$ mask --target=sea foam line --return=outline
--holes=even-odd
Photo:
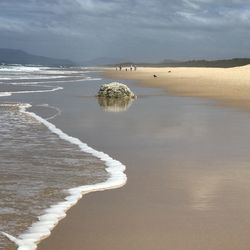
[[[65,200],[57,204],[51,206],[45,210],[43,215],[38,217],[38,221],[32,224],[30,228],[23,234],[22,234],[17,238],[4,232],[1,233],[17,245],[17,250],[34,250],[37,248],[37,244],[43,239],[49,236],[54,227],[58,224],[58,222],[66,216],[66,212],[80,200],[85,194],[97,191],[102,191],[121,187],[126,184],[127,178],[126,174],[124,172],[126,168],[122,163],[112,158],[108,155],[102,152],[96,150],[90,147],[85,143],[84,143],[77,138],[68,135],[51,123],[36,114],[32,112],[26,110],[31,107],[30,103],[25,105],[20,105],[20,111],[31,116],[44,125],[52,132],[57,135],[62,139],[67,141],[79,147],[81,151],[88,153],[98,158],[104,162],[106,166],[106,170],[109,174],[109,178],[103,182],[91,185],[85,185],[69,189],[68,191],[69,195],[65,199]]]
[[[62,83],[69,82],[69,83],[73,82],[88,81],[99,81],[103,79],[101,78],[96,78],[86,77],[88,78],[76,79],[63,80],[55,81],[47,81],[41,82],[43,81],[33,82],[0,82],[0,84],[4,84],[17,85],[32,85],[41,84],[45,84]]]
[[[55,110],[56,112],[56,114],[52,116],[46,118],[44,119],[48,121],[49,120],[55,119],[54,118],[61,115],[62,113],[62,111],[58,108],[54,106],[51,106],[47,104],[41,104],[36,106],[43,107],[47,107]]]
[[[4,77],[6,78],[0,78],[0,80],[28,80],[32,79],[36,80],[43,79],[41,80],[52,79],[60,79],[65,78],[63,79],[70,77],[68,76],[45,76],[47,75],[41,76],[36,76],[32,75],[23,77],[21,77],[20,76],[20,74],[16,74],[16,75],[20,77],[9,77],[8,78]]]
[[[8,65],[4,66],[0,66],[0,71],[9,71],[13,72],[11,71],[24,72],[29,72],[40,71],[42,69],[50,69],[47,67],[30,67],[19,65],[13,65],[11,66]]]
[[[4,97],[11,96],[13,94],[19,94],[34,93],[39,93],[52,92],[56,91],[61,90],[64,88],[62,87],[58,87],[48,90],[42,90],[26,91],[20,91],[4,92],[0,92],[0,97]],[[42,86],[45,87],[52,87],[50,86]]]

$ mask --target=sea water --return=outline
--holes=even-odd
[[[0,233],[0,249],[11,249],[15,246],[19,249],[36,249],[37,244],[40,240],[49,236],[51,231],[62,218],[66,216],[66,211],[72,206],[86,193],[119,187],[126,183],[125,166],[104,153],[97,151],[78,139],[67,134],[53,124],[53,119],[62,112],[58,107],[51,107],[47,104],[41,104],[39,109],[50,108],[51,114],[48,110],[46,117],[42,117],[29,110],[32,105],[28,103],[16,102],[9,98],[14,95],[30,95],[35,94],[42,95],[64,90],[59,84],[99,80],[98,78],[92,78],[86,75],[87,70],[82,68],[53,68],[15,65],[0,67]]]

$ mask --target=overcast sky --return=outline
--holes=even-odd
[[[115,57],[141,61],[159,61],[165,59],[221,58],[242,57],[250,57],[250,0],[0,0],[0,48],[17,48],[33,53],[42,55],[83,61],[98,57]]]

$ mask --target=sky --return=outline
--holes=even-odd
[[[76,61],[85,61],[100,57],[122,58],[127,60],[155,62],[167,59],[187,60],[192,59],[216,59],[238,57],[250,57],[250,0],[0,0],[0,48],[8,48],[21,49],[34,54],[60,58],[66,58]]]

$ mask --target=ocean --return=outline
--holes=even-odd
[[[119,187],[126,183],[125,166],[104,153],[96,150],[78,139],[67,134],[53,124],[53,120],[64,112],[58,107],[50,105],[49,100],[53,100],[54,94],[58,91],[60,100],[68,97],[63,95],[64,89],[75,84],[79,85],[93,81],[97,82],[102,79],[89,75],[96,73],[83,68],[59,68],[13,65],[13,66],[0,66],[0,174],[0,233],[0,249],[36,249],[38,241],[50,235],[50,232],[62,218],[66,216],[65,212],[79,200],[85,193]],[[93,93],[84,93],[94,99]]]

